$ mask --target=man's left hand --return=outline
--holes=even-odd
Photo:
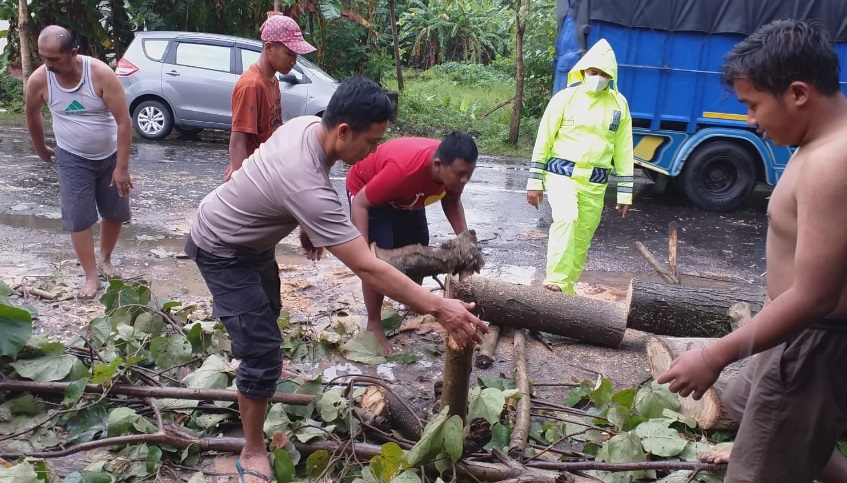
[[[622,214],[622,218],[625,218],[629,210],[630,206],[631,205],[623,204],[617,204],[616,207],[617,211],[621,213]]]
[[[718,378],[721,373],[708,365],[704,351],[695,349],[683,353],[672,362],[670,368],[656,380],[661,384],[671,382],[669,389],[683,397],[693,395],[694,400],[699,400]]]
[[[128,196],[134,187],[130,177],[128,168],[122,168],[116,167],[113,172],[111,186],[115,186],[117,188],[119,196],[122,197]]]
[[[307,257],[308,260],[313,261],[320,260],[322,256],[324,250],[322,247],[318,248],[314,247],[314,246],[305,231],[301,227],[300,232],[300,238],[301,246],[303,250],[303,254]]]

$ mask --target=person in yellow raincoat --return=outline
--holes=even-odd
[[[538,209],[546,190],[552,209],[553,222],[549,232],[545,286],[548,290],[574,293],[574,284],[581,275],[593,235],[600,221],[608,179],[613,167],[617,176],[617,210],[625,217],[633,197],[633,157],[632,120],[627,102],[616,86],[617,64],[614,52],[607,41],[600,39],[582,58],[568,74],[568,87],[555,94],[549,103],[541,120],[533,152],[527,189],[527,202]]]

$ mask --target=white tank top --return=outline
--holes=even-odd
[[[87,159],[98,160],[106,158],[117,152],[117,124],[112,114],[101,97],[96,95],[90,73],[90,56],[80,56],[83,61],[83,71],[79,84],[69,90],[60,86],[53,72],[47,71],[48,83],[48,104],[53,120],[53,129],[58,147],[73,154]]]

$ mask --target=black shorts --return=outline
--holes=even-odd
[[[275,257],[275,249],[257,254],[240,254],[232,258],[214,256],[197,247],[189,234],[185,247],[185,253],[194,260],[213,297],[213,315],[221,320],[230,336],[233,355],[241,361],[236,373],[236,387],[248,399],[266,399],[274,393],[281,371],[282,358],[281,351],[282,338],[277,323],[281,308],[279,269]]]

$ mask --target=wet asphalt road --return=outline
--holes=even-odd
[[[614,209],[614,187],[608,189],[606,208],[590,252],[583,280],[625,289],[632,274],[651,279],[656,276],[633,247],[634,241],[642,241],[662,260],[667,254],[667,223],[676,220],[679,226],[679,268],[682,273],[711,277],[691,282],[704,284],[713,279],[729,279],[763,284],[766,219],[765,213],[769,189],[760,186],[742,210],[729,214],[709,213],[695,208],[678,195],[654,193],[654,185],[637,171],[634,210],[623,220]],[[466,188],[464,203],[469,225],[484,243],[487,262],[486,273],[526,283],[543,280],[547,230],[551,221],[550,208],[546,201],[540,210],[532,209],[525,201],[526,160],[481,157],[472,181]],[[136,189],[132,201],[134,216],[131,228],[122,235],[137,240],[140,235],[163,235],[175,240],[187,231],[194,209],[202,198],[220,183],[227,164],[227,147],[219,134],[205,141],[176,138],[156,142],[134,141],[131,157],[131,172]],[[38,240],[59,240],[58,191],[55,168],[39,160],[32,149],[28,135],[24,129],[0,127],[0,239],[13,237],[18,228],[26,227],[29,245],[36,251],[45,249]],[[438,204],[428,207],[433,244],[453,235]],[[339,162],[330,172],[336,189],[343,194],[346,166]]]

